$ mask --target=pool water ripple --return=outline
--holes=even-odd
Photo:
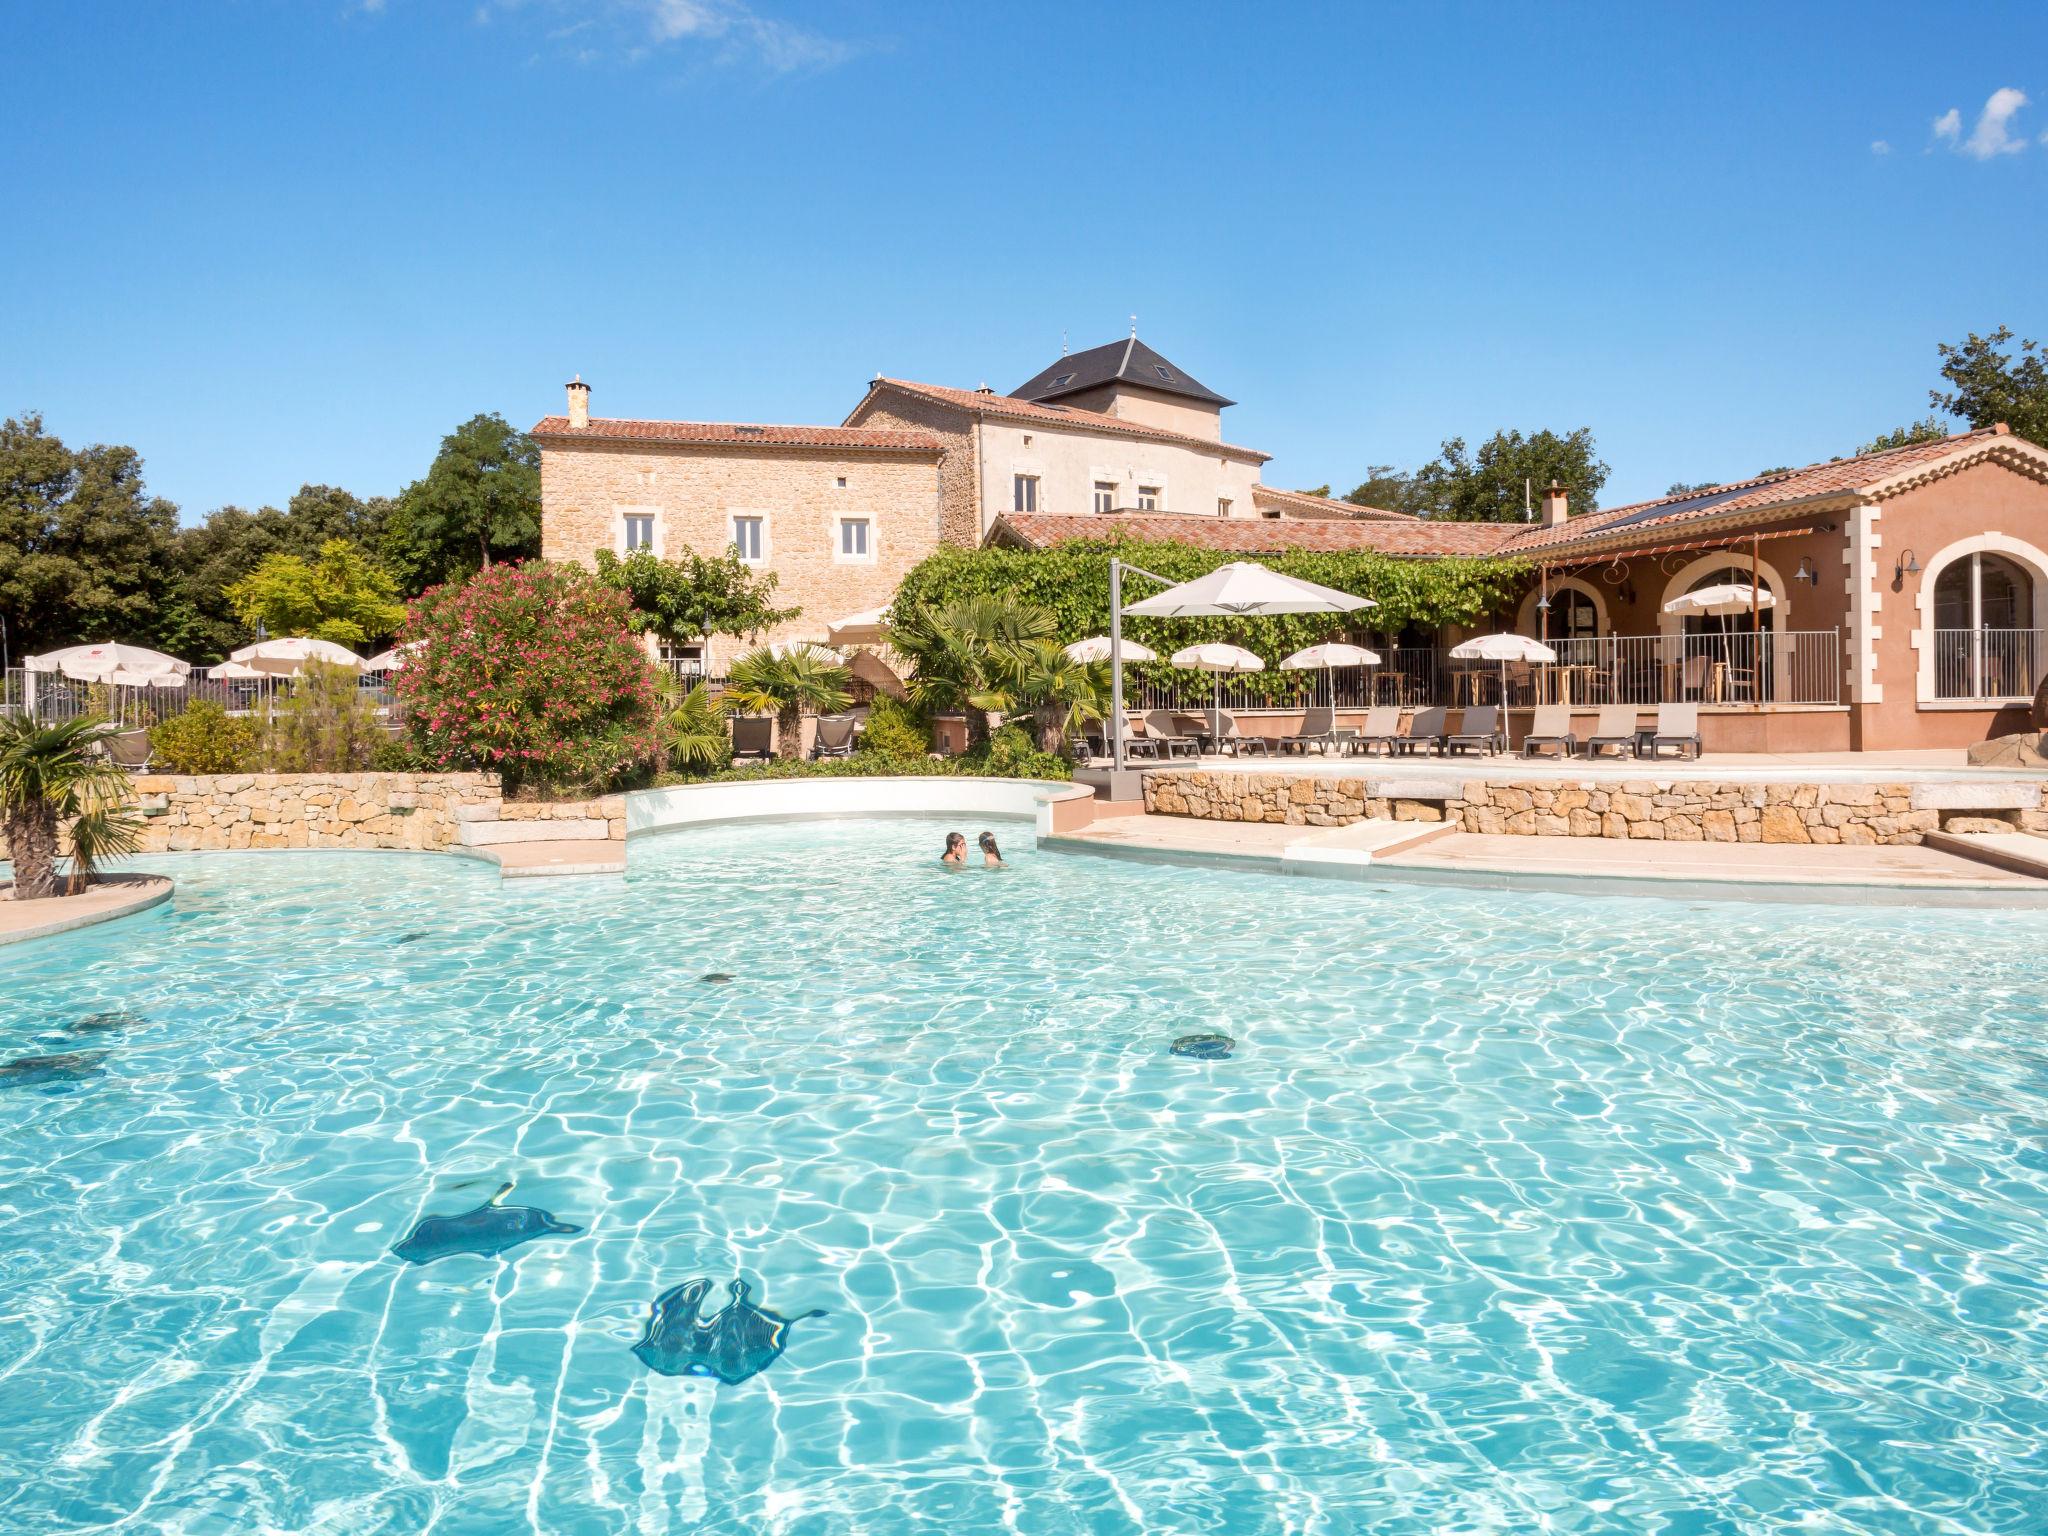
[[[105,1050],[98,1076],[0,1086],[0,1529],[32,1531],[1020,1533],[1466,1531],[2033,1532],[2048,1502],[2048,1024],[2039,915],[1386,889],[1040,855],[1013,832],[1010,871],[942,873],[932,825],[860,821],[702,830],[637,845],[625,880],[502,882],[486,867],[425,857],[336,854],[175,857],[172,907],[12,952],[0,974],[0,1059]],[[634,1356],[657,1297],[701,1278],[793,1323],[738,1384],[652,1371]],[[474,1212],[511,1179],[509,1201],[583,1230],[410,1265],[391,1252],[423,1218]],[[1227,1035],[1228,1057],[1174,1055],[1175,1040]]]

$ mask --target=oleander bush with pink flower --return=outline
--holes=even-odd
[[[656,688],[653,668],[631,630],[629,600],[578,566],[532,561],[489,566],[462,583],[431,588],[412,603],[401,639],[414,644],[395,680],[419,757],[440,768],[497,771],[509,790],[525,787],[591,789],[622,784],[647,773],[658,757]]]

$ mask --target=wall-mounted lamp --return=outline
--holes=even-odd
[[[1921,569],[1918,564],[1913,550],[1908,547],[1901,555],[1895,567],[1895,579],[1902,580],[1904,576],[1909,574],[1918,575]]]
[[[1793,574],[1793,580],[1811,585],[1817,583],[1818,575],[1810,556],[1802,556],[1798,567]]]
[[[1537,611],[1544,612],[1551,611],[1552,605],[1547,593],[1539,598],[1538,602],[1535,606]]]

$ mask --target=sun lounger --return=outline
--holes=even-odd
[[[766,717],[736,717],[732,723],[733,757],[735,761],[745,758],[758,758],[765,761],[773,757],[773,720]]]
[[[1638,709],[1635,705],[1622,704],[1600,706],[1594,731],[1585,744],[1586,756],[1597,758],[1602,755],[1603,748],[1612,747],[1620,749],[1621,754],[1632,756],[1636,753]]]
[[[1649,745],[1651,758],[1661,757],[1661,749],[1668,744],[1683,753],[1689,748],[1691,757],[1696,759],[1701,755],[1702,745],[1698,722],[1698,703],[1665,703],[1658,706],[1655,726]]]
[[[1199,739],[1195,734],[1181,729],[1172,711],[1158,708],[1144,713],[1145,740],[1152,745],[1151,749],[1155,755],[1170,757],[1176,748],[1183,750],[1190,756],[1198,755]]]
[[[1288,744],[1305,752],[1311,744],[1321,751],[1327,751],[1337,740],[1334,724],[1335,710],[1329,707],[1312,706],[1305,709],[1301,726],[1293,736],[1286,739]]]
[[[1529,757],[1541,755],[1541,749],[1547,746],[1557,746],[1560,758],[1575,756],[1580,746],[1571,729],[1571,707],[1565,703],[1536,706],[1531,728],[1522,745],[1522,756]]]
[[[1219,729],[1215,738],[1216,749],[1244,753],[1261,753],[1272,756],[1275,746],[1274,738],[1243,733],[1231,712],[1221,711],[1219,715]]]
[[[1401,708],[1397,705],[1375,705],[1368,708],[1364,725],[1355,736],[1355,744],[1360,752],[1370,755],[1377,746],[1390,755],[1396,751],[1401,738],[1400,731]]]
[[[819,759],[852,756],[857,722],[850,717],[819,717],[816,723],[816,733],[812,756]]]
[[[1442,738],[1442,747],[1445,752],[1470,750],[1491,753],[1499,750],[1501,738],[1498,706],[1486,705],[1469,707],[1462,711],[1460,726],[1456,731],[1447,731]]]
[[[110,736],[105,739],[107,755],[113,763],[124,769],[140,772],[146,768],[151,755],[149,738],[147,730],[134,730]]]
[[[1417,752],[1442,752],[1448,712],[1444,706],[1430,706],[1417,711],[1412,717],[1407,735],[1394,739],[1394,748],[1401,753],[1411,755]]]

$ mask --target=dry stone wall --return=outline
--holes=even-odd
[[[145,814],[146,852],[265,848],[362,848],[438,850],[455,843],[459,807],[500,805],[500,789],[496,776],[478,773],[358,774],[142,775],[133,782],[138,804]]]
[[[1336,827],[1367,818],[1457,822],[1463,831],[1486,834],[1712,842],[1843,844],[1912,844],[1958,817],[1994,817],[2009,827],[2048,831],[2037,786],[2000,786],[1994,799],[2030,801],[1991,810],[1960,805],[1952,784],[1814,784],[1637,779],[1615,782],[1436,780],[1222,772],[1189,769],[1148,772],[1143,778],[1148,812],[1216,820]]]

